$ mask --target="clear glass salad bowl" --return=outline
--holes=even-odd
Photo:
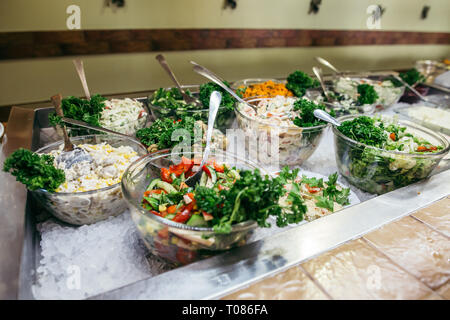
[[[153,92],[148,98],[148,105],[154,119],[159,119],[170,118],[176,120],[180,119],[180,117],[185,116],[193,117],[196,120],[201,120],[205,123],[208,123],[209,108],[192,109],[188,108],[179,108],[175,109],[162,107],[151,103]],[[224,133],[226,133],[226,129],[231,128],[233,124],[235,119],[235,115],[233,110],[226,107],[220,107],[216,119],[215,124],[215,128],[219,129]],[[199,85],[185,85],[181,87],[183,90],[191,92],[193,96],[198,98],[199,90]],[[169,90],[173,88],[165,88]]]
[[[302,128],[294,125],[288,126],[270,122],[264,119],[259,119],[251,117],[244,111],[240,103],[237,103],[235,109],[236,116],[239,129],[243,130],[244,136],[249,138],[245,146],[246,150],[249,154],[250,159],[264,166],[273,166],[278,164],[280,168],[286,166],[296,166],[300,165],[311,156],[319,144],[327,124],[311,127]],[[257,104],[265,98],[250,98],[245,100],[251,104]],[[273,150],[272,145],[278,139],[279,150]],[[272,150],[271,153],[266,151]]]
[[[132,99],[142,103],[143,108],[145,112],[145,115],[138,115],[138,118],[134,120],[129,120],[127,119],[117,125],[102,125],[102,127],[121,133],[131,136],[135,137],[138,130],[144,128],[151,119],[151,113],[146,100],[148,99],[137,98],[139,99]],[[74,137],[89,135],[105,134],[101,132],[91,129],[86,128],[71,124],[65,124],[68,132],[69,136]],[[55,129],[58,135],[63,139],[63,133],[58,125]],[[100,124],[102,121],[100,119]]]
[[[257,84],[261,84],[268,81],[271,81],[277,84],[286,84],[287,80],[281,80],[269,78],[247,78],[249,79],[244,79],[233,82],[231,86],[233,90],[237,90],[246,88],[249,86]]]
[[[160,178],[161,168],[175,164],[181,156],[188,158],[201,158],[201,154],[191,152],[173,153],[168,150],[162,150],[141,158],[130,165],[123,175],[122,184],[122,191],[127,202],[133,220],[145,244],[153,254],[177,265],[187,264],[233,247],[244,245],[257,227],[256,221],[247,221],[233,225],[230,234],[217,234],[212,228],[202,227],[195,227],[175,222],[153,214],[144,209],[141,204],[144,192],[153,179]],[[257,168],[256,164],[238,157],[230,153],[218,151],[211,153],[210,159],[214,159],[219,163],[225,163],[238,169],[247,169],[252,170]],[[268,174],[267,172],[261,169],[261,174]]]
[[[107,218],[110,216],[116,216],[124,212],[127,207],[126,203],[122,195],[120,182],[110,186],[92,191],[69,193],[58,192],[52,193],[42,189],[31,191],[33,198],[37,200],[36,205],[41,208],[48,211],[59,219],[70,224],[77,225],[91,224]],[[146,148],[141,144],[136,141],[121,136],[103,135],[96,135],[82,136],[71,138],[73,145],[86,144],[97,144],[105,142],[114,147],[125,146],[129,146],[141,156],[147,154]],[[40,153],[45,154],[59,148],[63,143],[63,141],[58,141],[37,150],[36,153]]]
[[[435,153],[412,154],[398,151],[386,150],[370,146],[356,141],[344,135],[334,126],[333,127],[336,160],[339,172],[343,176],[353,185],[369,193],[382,194],[410,184],[416,182],[429,176],[432,171],[446,155],[450,149],[449,142],[441,135],[426,128],[405,120],[398,120],[398,124],[407,128],[405,132],[408,132],[427,141],[436,146],[442,146],[442,150]],[[337,119],[341,122],[350,120],[361,115],[348,115]]]

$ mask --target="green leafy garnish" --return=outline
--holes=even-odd
[[[4,164],[3,171],[9,172],[16,177],[16,180],[26,185],[28,189],[33,191],[39,189],[44,189],[50,192],[54,192],[65,180],[65,174],[63,170],[56,168],[53,164],[54,158],[50,155],[45,154],[41,155],[34,153],[29,150],[21,148],[15,151],[5,160]]]
[[[383,129],[375,125],[375,121],[373,118],[366,116],[361,116],[351,120],[345,121],[337,128],[341,133],[350,138],[356,141],[363,143],[367,145],[378,147],[382,147],[386,141],[387,137]]]
[[[191,145],[193,144],[195,136],[194,134],[195,124],[196,120],[191,117],[184,117],[178,120],[175,120],[168,118],[157,119],[151,126],[146,128],[140,129],[136,132],[136,136],[142,143],[148,147],[152,145],[157,145],[158,151],[167,148],[171,148],[178,144],[181,141],[172,141],[172,135],[174,131],[180,129],[184,129],[188,131],[190,135],[191,141]]]
[[[222,99],[220,105],[221,107],[225,107],[229,110],[234,110],[235,99],[226,91],[218,85],[212,82],[208,82],[203,84],[200,86],[199,99],[205,108],[209,108],[210,98],[213,91],[218,91],[222,94]],[[236,93],[242,98],[242,93],[240,89]],[[223,82],[230,88],[230,84],[226,81]]]
[[[230,233],[232,224],[254,219],[260,227],[266,227],[271,226],[266,221],[269,216],[275,216],[277,219],[277,225],[281,227],[285,226],[289,223],[295,223],[301,221],[306,210],[301,197],[298,197],[294,191],[288,195],[293,202],[288,213],[278,203],[280,198],[285,195],[284,182],[283,178],[278,177],[272,179],[267,176],[261,177],[259,169],[252,171],[248,170],[240,171],[240,178],[227,190],[222,190],[218,193],[208,188],[200,186],[196,188],[194,193],[198,208],[213,215],[212,225],[215,231],[219,233]]]
[[[318,105],[313,102],[306,99],[299,99],[294,102],[293,111],[299,111],[300,117],[293,118],[293,123],[299,127],[311,127],[326,124],[326,122],[322,120],[316,118],[313,113],[315,109],[325,110],[325,106],[321,104]],[[335,116],[334,110],[330,110],[330,115]]]
[[[371,104],[375,103],[378,98],[378,95],[373,86],[368,84],[361,84],[357,86],[358,95],[358,102],[360,105]]]
[[[416,68],[413,68],[407,71],[399,73],[400,78],[407,83],[412,86],[416,84],[416,83],[420,83],[425,82],[425,76],[419,72]]]
[[[61,105],[64,116],[71,119],[83,121],[91,125],[96,126],[100,126],[100,120],[101,114],[105,106],[104,101],[107,99],[98,94],[93,96],[92,96],[90,100],[86,99],[83,99],[71,96],[63,99]],[[54,126],[61,124],[61,118],[54,113],[49,115],[49,122]],[[88,129],[82,129],[77,126],[66,124],[66,126],[71,127],[76,127],[79,135],[85,135],[93,132]]]
[[[307,89],[317,87],[319,86],[319,82],[315,79],[312,78],[307,74],[301,71],[296,71],[292,73],[287,77],[287,81],[286,88],[293,92],[297,97],[301,97],[305,94]]]

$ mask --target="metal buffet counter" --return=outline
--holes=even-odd
[[[0,295],[1,299],[42,299],[51,298],[74,299],[218,299],[252,283],[299,264],[412,213],[450,195],[450,171],[445,163],[432,176],[418,183],[378,196],[371,195],[351,187],[361,202],[326,217],[283,230],[263,233],[252,242],[246,245],[183,267],[174,268],[148,253],[139,238],[127,212],[118,217],[90,226],[72,227],[50,218],[36,209],[26,189],[6,173],[0,172],[0,258],[2,262]],[[11,112],[1,150],[0,164],[10,152],[21,146],[35,151],[44,144],[56,139],[48,121],[49,108],[32,110],[14,107]],[[329,128],[316,151],[300,168],[325,175],[337,171],[332,148],[332,135]]]

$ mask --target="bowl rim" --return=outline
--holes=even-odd
[[[328,123],[323,124],[321,125],[310,127],[299,127],[294,125],[292,126],[281,126],[268,123],[256,118],[252,118],[247,115],[240,110],[239,105],[242,104],[238,101],[236,101],[234,110],[241,116],[245,118],[246,120],[259,123],[265,126],[269,126],[271,127],[283,129],[303,131],[307,132],[310,131],[314,131],[318,129],[323,129],[327,127]],[[267,99],[272,99],[274,98],[260,97],[249,97],[249,98],[242,99],[247,102],[253,102],[259,100]],[[296,99],[300,99],[302,98],[294,97],[288,97],[291,98]]]
[[[118,187],[121,183],[122,178],[120,181],[110,186],[98,189],[80,192],[50,192],[47,190],[42,188],[34,190],[29,191],[33,192],[48,194],[55,195],[63,197],[68,196],[81,196],[90,195],[99,192],[107,191],[114,188]],[[147,148],[141,143],[134,139],[116,135],[108,134],[98,134],[94,135],[88,135],[73,137],[70,138],[71,141],[74,142],[74,140],[82,140],[82,138],[100,137],[104,138],[105,137],[114,137],[132,142],[140,148],[141,148],[148,154]],[[42,150],[58,146],[64,144],[64,140],[60,140],[44,146],[33,152],[42,154]]]
[[[398,124],[416,129],[432,136],[439,141],[444,148],[440,151],[435,153],[422,154],[416,153],[407,153],[399,151],[391,150],[387,150],[362,143],[352,139],[346,136],[338,130],[336,126],[332,126],[333,133],[338,137],[356,146],[361,147],[368,148],[374,150],[379,151],[390,154],[395,155],[417,158],[434,158],[446,155],[450,149],[450,144],[444,136],[439,133],[429,129],[425,127],[415,123],[407,120],[399,119],[395,120]],[[337,120],[342,123],[344,121],[351,120],[358,117],[365,116],[372,118],[377,115],[369,114],[354,114],[350,115],[345,115],[338,118]],[[395,117],[391,116],[379,115],[383,118],[393,119]]]
[[[129,200],[128,195],[124,181],[126,177],[130,175],[133,167],[137,167],[141,164],[146,161],[145,165],[152,161],[172,155],[171,149],[164,149],[151,154],[149,154],[142,156],[129,165],[125,171],[121,183],[122,193],[129,207],[131,206],[137,210],[139,214],[165,225],[179,230],[183,230],[195,232],[203,232],[212,233],[216,235],[221,235],[221,233],[214,232],[214,228],[189,226],[188,225],[172,221],[156,215],[149,213],[139,206],[137,207],[133,202]],[[221,154],[225,156],[229,155],[240,161],[247,163],[259,169],[262,175],[272,176],[267,170],[262,167],[259,167],[254,161],[242,159],[234,153],[217,150],[215,151],[211,151],[210,156],[214,156],[216,154]],[[257,227],[256,221],[252,220],[248,220],[235,224],[233,224],[230,233],[223,235],[228,235],[237,232]],[[192,152],[177,152],[176,155],[194,154],[193,150]]]

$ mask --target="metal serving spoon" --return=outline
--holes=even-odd
[[[414,87],[410,85],[397,75],[393,75],[394,78],[399,81],[415,94],[421,99],[421,100],[436,106],[441,106],[441,105],[432,101],[418,92]]]
[[[315,67],[313,67],[313,72],[318,79],[319,81],[325,96],[326,96],[328,102],[332,103],[335,101],[329,95],[324,82],[321,68]]]
[[[237,95],[234,91],[225,84],[221,78],[220,78],[215,74],[211,71],[204,67],[192,61],[190,62],[194,65],[193,70],[197,73],[205,77],[215,83],[221,87],[236,99],[238,102],[243,103],[249,106],[256,111],[256,107],[250,104]]]
[[[200,101],[194,97],[188,95],[182,88],[175,75],[169,66],[167,62],[162,54],[158,54],[155,58],[160,64],[163,68],[168,74],[176,86],[180,91],[183,97],[183,98],[188,104],[201,105]]]
[[[82,86],[86,97],[89,101],[91,98],[91,96],[88,87],[84,69],[83,61],[79,59],[74,59],[73,62],[75,66],[76,70],[82,84]]]
[[[339,126],[342,124],[340,122],[325,111],[320,109],[315,109],[313,113],[315,117],[322,120],[332,124],[332,125]]]
[[[219,91],[213,91],[210,97],[209,112],[208,122],[207,126],[206,145],[200,165],[200,169],[192,176],[186,179],[185,183],[190,187],[194,187],[200,180],[203,170],[202,171],[203,166],[208,159],[210,153],[210,149],[212,137],[212,134],[214,129],[214,125],[217,114],[220,104],[222,97]]]
[[[84,161],[89,161],[90,163],[94,159],[83,149],[74,146],[71,142],[64,125],[60,125],[63,133],[64,141],[64,145],[63,152],[55,159],[58,163],[62,162],[65,163],[65,168],[70,168],[76,163]],[[61,106],[62,96],[59,94],[51,97],[52,104],[54,105],[57,115],[63,118],[63,112]]]
[[[324,59],[320,57],[315,57],[316,60],[320,63],[329,68],[337,74],[342,74],[341,70],[340,72],[335,66],[334,67],[331,63]]]
[[[125,137],[129,139],[131,139],[139,143],[142,143],[136,139],[132,136],[118,132],[102,127],[94,126],[82,121],[64,117],[61,118],[63,122],[71,124],[90,129],[95,130],[106,133],[120,136]]]

